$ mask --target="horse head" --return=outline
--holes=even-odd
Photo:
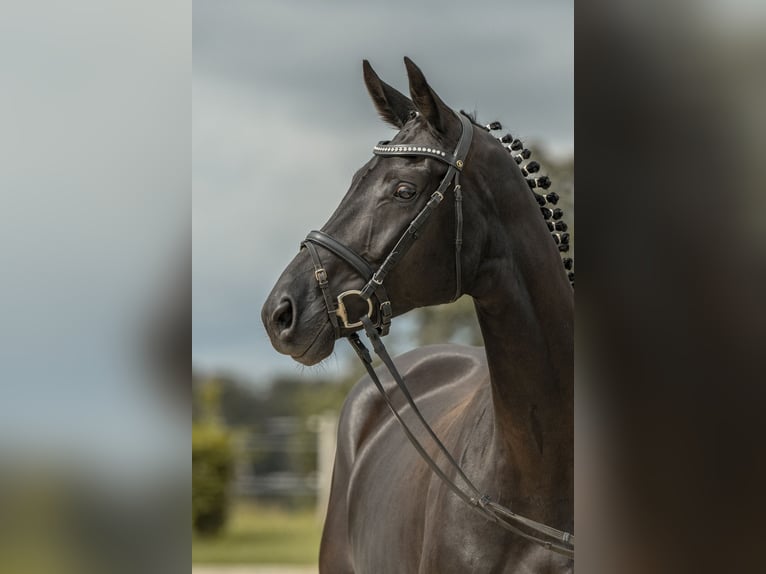
[[[430,200],[451,166],[437,155],[448,160],[463,134],[465,121],[442,101],[413,62],[405,57],[411,97],[407,97],[381,80],[366,60],[363,67],[365,84],[376,108],[383,120],[400,131],[382,147],[423,150],[423,155],[376,155],[356,172],[344,198],[321,230],[322,236],[328,236],[360,256],[374,271],[379,268],[413,220]],[[380,294],[376,292],[368,302],[360,297],[348,296],[341,300],[349,321],[334,329],[318,279],[326,277],[332,302],[338,308],[338,294],[360,291],[369,280],[359,269],[324,244],[311,245],[304,242],[301,250],[285,269],[263,306],[262,318],[274,348],[306,365],[315,364],[330,355],[336,338],[358,329],[358,315],[368,314],[380,324],[382,317]],[[414,308],[448,302],[471,289],[486,242],[488,216],[493,205],[474,197],[466,200],[462,209],[463,235],[471,239],[460,247],[456,268],[455,241],[457,212],[448,205],[434,210],[427,223],[418,232],[418,239],[385,278],[385,290],[390,301],[391,316],[397,316]],[[483,129],[476,129],[465,162],[465,178],[483,169],[473,163],[474,158],[487,156],[485,147],[506,155],[505,149]],[[454,201],[454,185],[449,185],[446,195]],[[312,249],[322,265],[313,261]]]

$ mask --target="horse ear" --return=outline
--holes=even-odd
[[[412,100],[419,112],[437,132],[448,136],[460,133],[460,124],[459,119],[456,115],[441,99],[428,84],[422,72],[411,59],[405,56],[404,60],[408,75]]]
[[[370,65],[369,61],[365,59],[363,62],[364,81],[368,91],[379,114],[383,120],[395,127],[402,128],[409,118],[411,112],[415,109],[413,103],[404,95],[381,80]]]

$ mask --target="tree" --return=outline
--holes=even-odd
[[[222,423],[220,407],[221,384],[217,381],[211,380],[197,386],[194,401],[198,404],[199,420],[192,425],[192,527],[198,533],[204,535],[214,535],[224,527],[228,513],[229,499],[229,487],[234,469],[234,456],[231,434]]]

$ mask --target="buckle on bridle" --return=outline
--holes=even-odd
[[[340,318],[345,328],[354,328],[364,326],[361,320],[354,323],[349,323],[347,310],[343,301],[345,297],[352,295],[358,296],[367,303],[368,308],[367,316],[372,320],[374,309],[371,298],[367,298],[361,297],[361,290],[349,290],[338,295],[337,299],[338,307],[335,314]]]
[[[327,271],[323,268],[319,268],[315,270],[315,277],[318,283],[321,285],[327,284],[328,280]]]

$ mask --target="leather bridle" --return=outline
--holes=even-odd
[[[546,548],[574,559],[574,537],[570,534],[517,514],[492,500],[477,489],[422,415],[406,385],[381,340],[389,332],[392,316],[391,303],[384,286],[385,277],[407,252],[434,210],[441,203],[448,188],[453,186],[456,219],[455,242],[456,291],[453,301],[461,295],[462,194],[460,178],[473,137],[473,125],[469,118],[458,113],[462,126],[462,132],[455,151],[451,153],[431,147],[381,142],[373,148],[373,154],[384,157],[430,157],[448,165],[448,170],[426,204],[414,218],[377,270],[352,249],[323,231],[311,231],[300,245],[308,250],[314,267],[314,275],[322,293],[336,340],[342,336],[342,329],[346,329],[348,339],[387,405],[402,427],[408,439],[436,475],[460,498],[479,514],[522,537]],[[363,328],[374,349],[395,381],[418,420],[464,484],[463,488],[448,476],[429,454],[397,410],[375,371],[369,351],[355,331]],[[346,290],[333,299],[326,270],[322,264],[316,245],[320,245],[348,263],[365,279],[366,283],[360,290]],[[344,299],[356,295],[366,303],[368,312],[355,321],[350,321]],[[377,314],[372,300],[373,294],[378,299]]]
[[[460,114],[462,133],[454,153],[450,154],[429,146],[400,145],[381,142],[373,148],[373,154],[384,157],[402,157],[417,156],[433,158],[448,165],[448,170],[426,204],[415,217],[377,270],[353,250],[323,231],[311,231],[301,245],[309,251],[315,270],[315,277],[323,294],[330,321],[333,327],[336,339],[342,337],[341,329],[357,329],[363,326],[361,320],[349,322],[345,299],[351,296],[358,296],[366,302],[368,309],[367,317],[371,320],[377,315],[375,326],[383,336],[389,332],[392,315],[392,307],[384,286],[384,280],[393,267],[399,262],[413,244],[420,230],[428,220],[434,209],[441,203],[448,188],[454,182],[454,188],[456,220],[455,251],[456,281],[455,300],[461,295],[462,201],[462,193],[459,180],[472,139],[473,127],[469,119]],[[361,290],[349,290],[341,293],[335,300],[330,292],[327,273],[322,263],[315,245],[320,245],[348,263],[365,279],[366,283]],[[379,301],[377,314],[371,299],[373,293]]]

